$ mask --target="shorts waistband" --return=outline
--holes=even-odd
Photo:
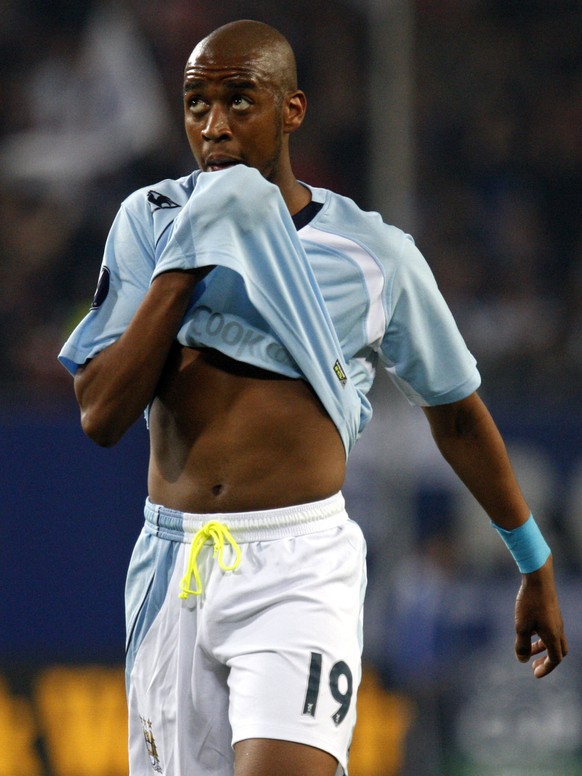
[[[303,535],[320,531],[341,525],[349,519],[345,510],[345,501],[341,492],[328,498],[315,502],[274,509],[252,512],[199,514],[183,512],[155,504],[147,498],[145,504],[145,531],[166,540],[189,543],[197,532],[210,521],[217,521],[226,525],[238,543],[258,541]]]

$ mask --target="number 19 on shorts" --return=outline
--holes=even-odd
[[[329,676],[329,689],[334,700],[340,704],[332,716],[334,722],[336,726],[342,722],[348,712],[353,692],[353,680],[352,673],[348,665],[343,661],[338,661],[332,667]],[[315,716],[318,698],[320,693],[322,668],[322,657],[321,653],[312,652],[309,673],[308,683],[303,710],[303,714]]]

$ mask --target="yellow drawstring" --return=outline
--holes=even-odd
[[[185,600],[190,595],[201,595],[203,588],[197,562],[198,556],[204,544],[211,538],[214,542],[214,558],[218,557],[219,566],[224,571],[233,571],[239,566],[241,559],[241,552],[240,548],[225,525],[217,521],[209,521],[194,536],[190,550],[189,558],[186,572],[180,583],[181,590],[179,597]],[[235,554],[235,561],[228,567],[223,561],[223,552],[225,544],[225,540],[230,544]],[[189,585],[193,575],[196,585],[195,589],[190,589]]]

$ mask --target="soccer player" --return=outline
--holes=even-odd
[[[135,192],[123,203],[110,232],[92,309],[63,346],[60,359],[72,371],[84,432],[99,445],[112,446],[145,410],[151,442],[145,524],[134,551],[127,579],[127,678],[132,776],[157,772],[166,776],[327,776],[346,773],[361,666],[362,605],[365,585],[365,546],[360,528],[346,515],[341,491],[348,454],[371,416],[367,396],[377,365],[385,368],[410,401],[423,407],[439,449],[499,529],[523,574],[516,606],[516,654],[541,678],[554,669],[568,652],[553,577],[551,554],[519,489],[498,430],[477,392],[480,376],[427,265],[409,236],[335,193],[298,182],[292,170],[288,139],[303,123],[307,98],[297,87],[295,60],[288,42],[272,27],[253,21],[238,21],[217,29],[195,47],[186,65],[183,92],[186,133],[199,170],[179,180],[166,180]]]

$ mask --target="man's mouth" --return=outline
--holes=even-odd
[[[231,158],[223,157],[209,157],[206,161],[206,171],[217,171],[225,169],[240,164],[241,162],[240,160]]]

